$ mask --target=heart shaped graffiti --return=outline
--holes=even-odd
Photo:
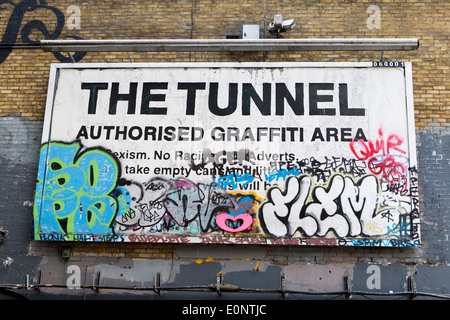
[[[235,233],[243,231],[247,229],[251,226],[253,222],[253,217],[249,214],[241,214],[234,216],[227,214],[221,214],[217,216],[216,221],[217,225],[222,229],[228,232],[231,232]],[[242,224],[236,228],[234,228],[230,227],[227,223],[228,220],[231,220],[233,223],[242,220]]]

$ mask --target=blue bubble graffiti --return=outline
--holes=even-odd
[[[122,193],[115,191],[119,173],[119,167],[116,160],[107,152],[100,149],[82,149],[79,141],[68,144],[64,143],[52,142],[41,147],[38,178],[36,189],[34,210],[35,228],[35,239],[41,239],[40,234],[51,234],[64,235],[64,240],[77,240],[77,234],[92,233],[96,235],[112,235],[113,232],[111,226],[117,212],[127,211],[130,203],[118,202],[115,195]]]

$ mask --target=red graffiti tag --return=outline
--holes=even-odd
[[[393,181],[403,180],[407,169],[404,158],[402,155],[407,153],[401,147],[403,143],[404,139],[395,134],[391,134],[385,139],[383,134],[383,130],[380,128],[378,132],[379,136],[377,140],[370,140],[366,142],[360,139],[359,140],[350,142],[350,148],[351,150],[358,160],[367,161],[368,167],[371,173],[376,175],[380,175],[384,181],[388,182]]]
[[[371,157],[380,153],[381,151],[383,156],[391,153],[392,149],[403,154],[407,152],[399,148],[405,140],[395,134],[389,135],[385,142],[383,135],[383,131],[380,127],[379,131],[379,138],[374,141],[370,140],[367,143],[361,139],[354,141],[350,142],[350,148],[358,160],[367,160]]]
[[[387,177],[400,176],[404,176],[406,171],[405,165],[401,162],[395,160],[395,157],[391,155],[386,155],[388,156],[383,156],[380,160],[376,157],[371,157],[368,161],[368,167],[371,172],[376,175],[382,174],[382,176]]]

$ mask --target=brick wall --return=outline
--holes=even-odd
[[[422,249],[322,248],[264,247],[262,254],[253,253],[242,257],[242,261],[258,259],[272,265],[287,265],[302,262],[322,264],[367,262],[417,264],[449,263],[450,259],[448,251],[449,204],[448,177],[449,151],[448,145],[449,99],[449,82],[448,17],[450,13],[450,3],[446,1],[348,1],[340,3],[333,1],[218,1],[214,0],[152,1],[69,1],[59,2],[48,0],[46,6],[34,7],[32,1],[17,1],[0,4],[0,34],[4,35],[2,45],[6,46],[25,42],[28,34],[29,41],[44,39],[42,30],[58,39],[110,39],[225,38],[228,34],[241,36],[243,24],[260,24],[262,37],[271,37],[265,30],[274,14],[281,13],[284,18],[294,18],[297,23],[295,29],[286,34],[286,38],[416,38],[420,40],[419,50],[405,52],[395,51],[383,52],[383,59],[389,61],[413,61],[413,73],[415,113],[418,145],[422,233],[424,244]],[[36,49],[2,49],[0,53],[0,163],[2,167],[0,173],[0,226],[8,230],[0,255],[0,261],[7,261],[8,256],[22,262],[15,270],[4,264],[0,271],[0,279],[7,283],[23,279],[23,275],[50,266],[50,257],[59,255],[59,243],[30,243],[33,199],[50,64],[68,60],[68,55],[55,55]],[[71,255],[79,261],[84,258],[183,260],[193,256],[179,253],[190,249],[183,246],[156,244],[98,244],[84,243],[73,245]],[[206,62],[251,61],[263,59],[263,53],[216,53],[182,52],[178,53],[91,53],[75,56],[80,62]],[[265,61],[378,61],[381,57],[380,52],[270,52]],[[214,254],[215,249],[200,247],[196,258],[205,259]],[[378,14],[367,9],[373,5],[379,8],[379,28],[368,28]],[[233,259],[230,253],[235,247],[220,248],[224,252],[223,259]],[[23,257],[28,254],[39,259],[26,262]]]
[[[21,28],[33,19],[43,21],[49,33],[59,31],[58,39],[68,39],[76,37],[84,39],[111,39],[224,38],[228,35],[242,35],[242,24],[260,24],[262,37],[271,37],[265,29],[275,13],[281,13],[286,18],[294,18],[297,22],[296,27],[285,36],[289,38],[359,38],[368,37],[391,38],[419,38],[420,49],[410,52],[384,52],[383,59],[393,61],[413,61],[414,93],[416,113],[416,128],[422,129],[427,126],[447,123],[450,116],[448,110],[448,59],[448,21],[449,3],[444,1],[411,1],[381,2],[357,1],[336,3],[330,0],[317,2],[277,1],[145,1],[111,1],[99,3],[95,1],[67,1],[63,4],[49,1],[47,5],[55,8],[65,17],[66,23],[58,29],[56,14],[46,7],[25,12],[20,24]],[[0,89],[0,116],[18,112],[21,116],[42,120],[45,101],[49,64],[58,61],[52,53],[44,53],[39,50],[15,50],[7,56],[0,69],[0,75],[4,80]],[[81,62],[100,62],[221,61],[254,61],[253,53],[238,54],[234,53],[87,53]],[[267,61],[375,61],[380,59],[380,52],[286,52],[269,54]],[[0,32],[18,33],[14,28],[7,28],[7,21],[15,18],[19,23],[18,9],[10,4],[2,4]],[[375,4],[379,10],[379,28],[369,29],[376,16],[374,11],[367,9]],[[43,39],[42,33],[33,29],[29,34],[30,40]],[[71,8],[74,4],[79,11],[79,18]],[[21,42],[20,29],[16,42]],[[256,53],[256,59],[263,56]]]

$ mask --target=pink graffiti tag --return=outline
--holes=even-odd
[[[391,134],[385,139],[383,135],[383,130],[380,128],[378,132],[379,136],[377,140],[370,140],[366,142],[362,140],[352,141],[349,146],[351,150],[358,160],[367,161],[369,170],[373,174],[382,176],[382,180],[390,182],[394,180],[403,179],[406,172],[405,157],[394,153],[406,154],[405,150],[401,149],[404,139],[395,134]]]
[[[225,231],[235,233],[243,231],[247,229],[251,226],[253,222],[253,218],[250,214],[246,214],[244,213],[245,214],[240,214],[236,216],[234,216],[227,214],[221,214],[217,216],[216,221],[217,225],[222,229]],[[229,227],[226,222],[229,220],[236,222],[242,219],[242,224],[236,228]]]
[[[380,127],[379,132],[379,139],[374,140],[369,140],[367,143],[360,139],[358,141],[354,141],[350,142],[350,148],[358,160],[366,160],[373,156],[382,152],[383,156],[390,154],[392,149],[403,154],[407,152],[399,148],[403,144],[404,139],[395,134],[389,135],[385,143],[383,135],[383,131]],[[355,144],[359,144],[360,149],[356,151]]]

